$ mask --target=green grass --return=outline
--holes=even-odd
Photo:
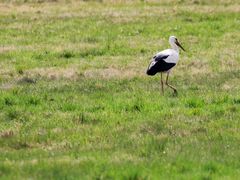
[[[238,1],[166,1],[128,1],[124,2],[90,1],[17,1],[2,0],[0,4],[0,147],[0,179],[148,179],[237,179],[240,175],[240,69],[240,38],[239,29],[240,15],[239,11],[240,5]],[[168,47],[168,35],[176,35],[188,52],[180,53],[180,62],[171,74],[170,81],[179,91],[178,96],[173,96],[170,88],[163,96],[160,92],[160,76],[149,77],[145,74],[150,58],[157,52]]]

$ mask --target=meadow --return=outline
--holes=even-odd
[[[216,0],[210,1],[204,0],[120,1],[34,0],[0,0],[0,179],[149,179],[238,179],[240,175],[240,33],[240,3],[236,0]],[[152,56],[157,52],[169,47],[168,40],[169,35],[176,35],[187,52],[180,52],[180,61],[170,76],[170,83],[178,88],[178,96],[174,96],[171,89],[165,87],[165,94],[161,95],[160,75],[152,77],[146,75],[146,69]]]

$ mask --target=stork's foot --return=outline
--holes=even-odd
[[[161,91],[161,94],[164,95],[164,91]]]
[[[176,96],[178,95],[178,93],[176,89],[174,89],[173,95]]]

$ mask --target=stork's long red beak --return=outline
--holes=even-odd
[[[175,42],[177,46],[179,46],[184,52],[185,50],[182,46],[178,41],[177,39],[176,42]]]

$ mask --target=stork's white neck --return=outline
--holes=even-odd
[[[174,42],[170,42],[171,48],[175,50],[175,52],[176,50],[178,54],[179,52],[179,48]]]

